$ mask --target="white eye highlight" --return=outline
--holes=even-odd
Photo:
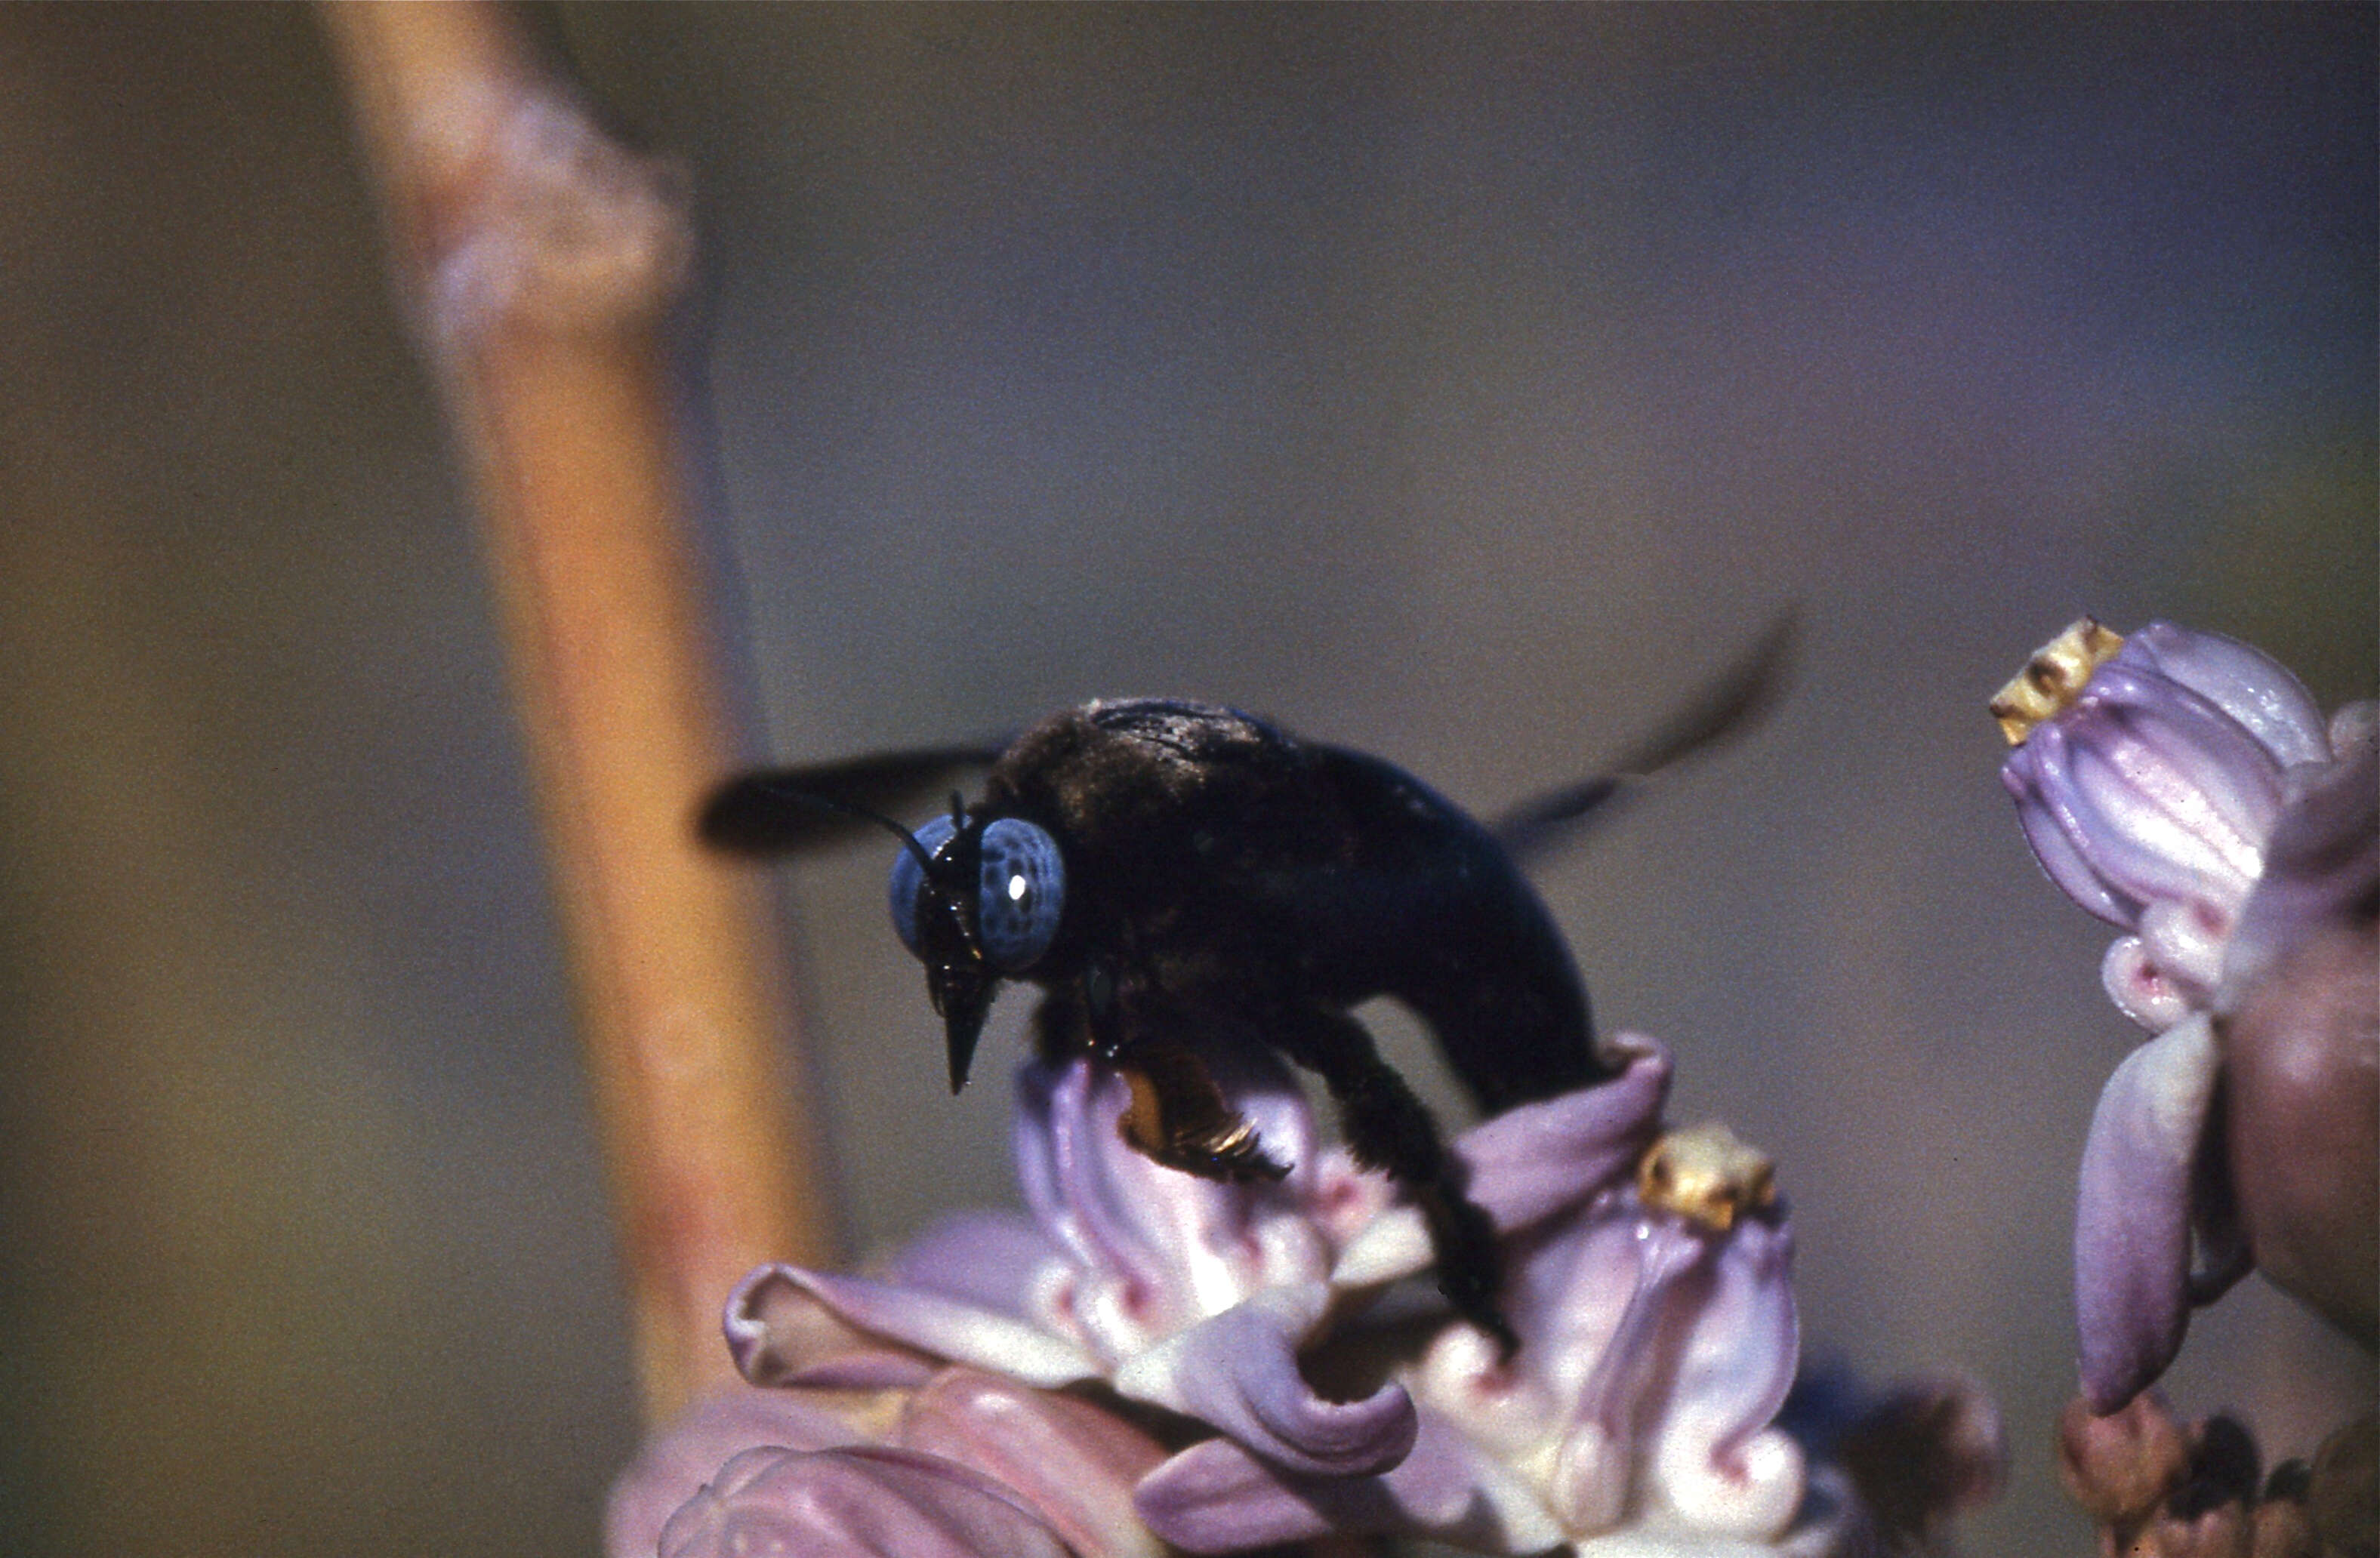
[[[978,944],[987,961],[1002,972],[1020,972],[1039,960],[1054,939],[1062,912],[1064,892],[1062,858],[1053,839],[1038,826],[1019,818],[1003,818],[988,825],[982,836],[978,909]]]
[[[914,956],[919,954],[918,924],[918,900],[925,884],[925,872],[915,851],[904,848],[895,857],[889,882],[888,903],[894,930]],[[936,817],[917,829],[913,836],[917,846],[929,858],[934,855],[953,835],[956,827],[948,815]]]

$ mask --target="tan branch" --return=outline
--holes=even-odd
[[[742,755],[709,622],[687,473],[689,432],[678,413],[664,331],[693,248],[680,180],[669,165],[630,154],[598,130],[575,94],[540,65],[507,8],[465,3],[330,5],[322,12],[382,192],[401,294],[441,389],[485,527],[617,1198],[647,1411],[655,1421],[731,1370],[718,1332],[721,1305],[733,1280],[764,1259],[827,1262],[832,1236],[812,1129],[784,1082],[784,1048],[794,1033],[778,930],[760,883],[701,856],[688,830],[697,799]]]

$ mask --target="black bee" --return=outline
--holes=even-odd
[[[1490,1112],[1593,1084],[1615,1071],[1595,1043],[1585,989],[1561,936],[1513,860],[1622,791],[1626,783],[1741,726],[1778,686],[1790,621],[1619,773],[1553,793],[1488,827],[1392,764],[1361,753],[1304,741],[1235,709],[1172,699],[1099,702],[1053,715],[998,745],[930,749],[739,777],[710,797],[698,824],[705,841],[730,851],[764,856],[805,849],[871,821],[901,837],[889,884],[893,927],[926,968],[929,996],[945,1023],[950,1085],[963,1087],[990,1000],[1002,981],[1024,980],[1043,991],[1033,1026],[1046,1057],[1087,1054],[1123,1072],[1132,1087],[1124,1139],[1158,1163],[1218,1180],[1276,1178],[1286,1172],[1228,1103],[1205,1057],[1231,1045],[1265,1045],[1320,1077],[1335,1100],[1352,1152],[1405,1186],[1427,1221],[1445,1297],[1510,1349],[1514,1342],[1494,1302],[1500,1274],[1492,1232],[1427,1111],[1348,1011],[1373,996],[1393,996],[1421,1017],[1478,1105]],[[972,766],[989,769],[979,800],[960,799],[913,834],[880,815]]]

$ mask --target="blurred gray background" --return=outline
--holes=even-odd
[[[710,8],[563,7],[553,25],[624,127],[692,167],[706,241],[699,347],[715,416],[722,529],[769,750],[788,761],[997,731],[1086,696],[1168,691],[1236,702],[1396,760],[1485,811],[1591,768],[1655,722],[1782,604],[1803,609],[1804,675],[1757,738],[1664,787],[1543,877],[1610,1025],[1657,1033],[1678,1052],[1682,1114],[1721,1114],[1776,1155],[1796,1209],[1807,1351],[1875,1381],[1937,1364],[1976,1371],[2007,1410],[2015,1478],[1973,1552],[2082,1554],[2089,1539],[2054,1487],[2047,1430],[2072,1381],[2067,1252],[2072,1174],[2097,1088],[2135,1035],[2096,991],[2103,931],[2038,877],[2011,822],[1983,700],[2032,646],[2086,609],[2124,628],[2160,614],[2247,636],[2297,666],[2326,704],[2375,685],[2375,13],[2372,7]],[[325,54],[304,8],[7,6],[0,16],[0,1552],[26,1554],[578,1554],[636,1429],[600,1178],[471,521],[383,284],[377,235]],[[951,1101],[917,973],[882,925],[882,850],[864,847],[791,878],[847,1228],[862,1251],[1008,1187],[1001,1068]],[[2173,1391],[2188,1411],[2235,1402],[2286,1455],[2374,1389],[2371,1363],[2253,1285],[2200,1321]]]

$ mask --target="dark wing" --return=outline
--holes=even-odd
[[[1789,609],[1692,702],[1621,758],[1609,772],[1527,801],[1490,823],[1490,833],[1518,860],[1540,854],[1653,774],[1744,733],[1776,707],[1790,685],[1798,628],[1798,610]]]
[[[835,843],[941,797],[949,786],[969,771],[990,767],[1003,749],[1005,743],[886,753],[805,767],[756,770],[725,781],[703,804],[696,826],[702,842],[716,850],[747,856],[771,856],[803,851]]]

